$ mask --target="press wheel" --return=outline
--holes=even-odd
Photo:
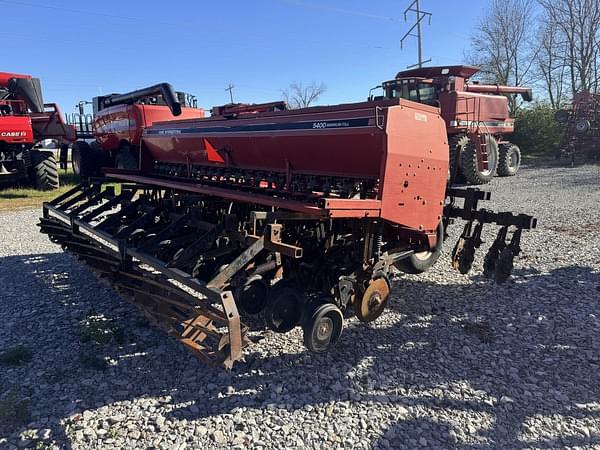
[[[267,298],[264,314],[265,323],[267,327],[276,332],[283,333],[289,331],[295,327],[301,319],[302,311],[302,297],[298,290],[286,284],[279,286],[275,285],[271,290]]]
[[[331,303],[318,305],[313,311],[309,319],[305,320],[303,324],[303,336],[305,346],[311,351],[317,353],[328,351],[338,340],[341,334],[343,327],[343,318],[342,313],[338,307]]]

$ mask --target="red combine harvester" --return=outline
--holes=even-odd
[[[372,322],[385,310],[392,286],[390,279],[395,270],[419,274],[432,266],[440,256],[446,228],[458,218],[467,221],[452,254],[452,263],[462,274],[470,271],[485,223],[495,223],[502,226],[484,261],[485,274],[501,282],[508,278],[519,249],[522,230],[537,226],[532,216],[497,213],[477,207],[480,201],[489,199],[489,194],[474,188],[447,188],[448,159],[447,130],[437,108],[397,97],[352,104],[281,111],[281,105],[229,105],[210,118],[177,120],[153,124],[143,132],[138,169],[105,169],[105,179],[92,180],[44,205],[40,229],[115,286],[125,298],[137,305],[152,322],[162,327],[207,363],[229,367],[243,356],[243,350],[250,342],[248,321],[241,318],[259,315],[269,329],[282,333],[301,325],[306,347],[315,352],[327,351],[341,336],[345,316],[353,314],[362,322]],[[122,182],[118,191],[113,184]]]
[[[83,106],[84,102],[80,102],[80,113],[70,121],[77,125],[79,140],[73,145],[72,154],[74,172],[85,177],[100,175],[101,167],[137,168],[143,131],[155,122],[172,120],[176,117],[183,119],[204,117],[204,111],[197,108],[195,96],[174,90],[169,83],[161,83],[156,85],[123,94],[114,94],[96,97],[92,100],[93,114],[90,118],[83,114]],[[92,140],[89,144],[85,139]]]
[[[446,123],[450,153],[450,182],[460,181],[461,177],[471,184],[484,184],[489,182],[496,173],[501,176],[511,176],[517,173],[521,159],[520,149],[505,139],[506,135],[514,132],[514,119],[510,118],[507,94],[520,94],[525,101],[532,101],[532,92],[530,88],[479,84],[475,82],[469,83],[469,79],[480,70],[475,67],[460,65],[454,66],[420,68],[399,72],[394,80],[383,82],[384,98],[400,98],[440,107],[442,117]]]
[[[28,179],[35,183],[36,188],[44,190],[59,188],[58,166],[53,152],[34,148],[35,145],[46,139],[51,139],[57,142],[60,147],[65,148],[75,139],[75,129],[64,123],[60,110],[55,103],[44,104],[39,80],[28,75],[0,72],[0,184],[12,183]]]

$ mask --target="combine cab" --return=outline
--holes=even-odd
[[[65,124],[58,106],[52,103],[47,104],[43,103],[39,79],[24,75],[0,72],[0,185],[26,180],[33,182],[38,189],[45,190],[59,188],[58,166],[53,152],[35,148],[36,144],[47,139],[55,140],[61,148],[65,149],[75,138],[75,129]]]
[[[475,185],[488,183],[496,173],[501,176],[511,176],[516,174],[520,166],[521,154],[518,147],[506,140],[506,136],[514,131],[514,119],[510,118],[507,94],[521,94],[524,100],[531,101],[532,95],[530,88],[479,84],[475,82],[469,83],[469,79],[480,70],[469,66],[449,66],[412,69],[398,73],[395,79],[382,83],[385,98],[401,98],[441,108],[441,113],[446,125],[450,150],[450,161],[449,182],[465,180]]]
[[[212,117],[155,123],[143,131],[137,169],[105,169],[105,179],[93,179],[44,205],[41,231],[66,250],[73,253],[142,310],[147,317],[183,343],[208,364],[228,366],[243,358],[244,348],[250,344],[248,323],[261,320],[265,327],[281,334],[301,325],[306,347],[312,352],[325,352],[340,340],[346,316],[353,315],[363,322],[373,322],[383,313],[390,298],[392,275],[398,271],[420,273],[431,268],[440,256],[447,229],[456,220],[465,220],[463,232],[453,251],[453,266],[464,274],[470,270],[484,224],[495,223],[502,227],[485,260],[485,273],[500,282],[508,279],[523,231],[537,225],[532,216],[493,212],[477,206],[490,195],[473,188],[447,188],[449,157],[446,126],[436,107],[399,98],[287,111],[277,106],[231,105]]]

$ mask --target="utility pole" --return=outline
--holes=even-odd
[[[431,61],[431,59],[423,61],[422,49],[421,21],[427,16],[430,26],[431,22],[431,18],[432,14],[430,12],[422,11],[420,8],[420,4],[419,0],[414,0],[408,8],[404,12],[404,20],[407,21],[407,12],[414,12],[416,15],[416,20],[412,27],[408,31],[401,39],[401,48],[403,48],[404,41],[408,36],[417,38],[418,48],[418,60],[417,64],[408,66],[408,68],[421,67],[426,63]],[[416,29],[416,34],[412,32]]]
[[[230,83],[229,83],[228,87],[224,89],[227,91],[229,91],[230,97],[230,101],[232,105],[233,103],[233,95],[232,93],[233,89],[235,86]]]

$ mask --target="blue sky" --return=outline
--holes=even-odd
[[[197,95],[200,105],[206,107],[226,103],[229,98],[225,88],[230,81],[234,86],[234,100],[248,102],[273,101],[281,98],[281,91],[294,82],[324,82],[328,89],[318,103],[331,104],[365,99],[369,88],[394,76],[397,71],[416,61],[416,44],[414,38],[406,41],[404,49],[400,49],[400,39],[409,26],[401,15],[411,0],[245,0],[215,1],[211,0],[159,1],[130,0],[90,2],[26,0],[0,0],[4,20],[0,36],[5,45],[1,70],[30,74],[42,78],[45,101],[59,102],[64,112],[73,112],[76,102],[103,93],[122,92],[162,81],[171,82],[177,90],[183,90]],[[424,56],[437,65],[461,63],[471,30],[483,13],[488,2],[422,0],[422,8],[433,13],[431,25],[424,25]]]

